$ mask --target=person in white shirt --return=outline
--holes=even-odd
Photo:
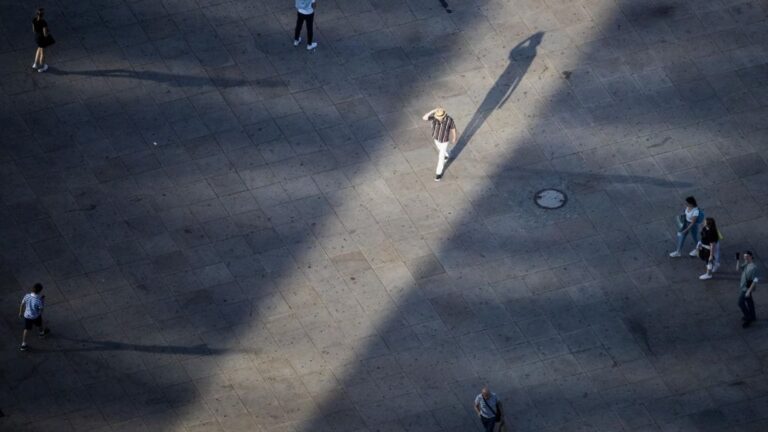
[[[315,0],[295,0],[295,6],[297,10],[297,19],[294,37],[294,46],[298,46],[301,41],[301,36],[300,36],[303,24],[306,22],[307,32],[307,50],[309,51],[313,50],[317,47],[317,43],[313,41],[313,32],[314,10],[316,6]]]
[[[24,329],[22,335],[22,342],[20,350],[25,352],[27,349],[26,337],[28,332],[35,326],[39,328],[39,336],[43,337],[48,333],[48,329],[44,328],[42,315],[43,313],[45,296],[40,294],[43,288],[42,284],[36,283],[33,287],[30,293],[26,294],[22,299],[19,310],[19,317],[24,317]]]
[[[696,200],[692,195],[685,199],[686,206],[683,211],[684,215],[684,220],[677,234],[677,249],[669,254],[670,257],[680,257],[686,239],[690,233],[695,248],[688,254],[693,257],[698,256],[698,249],[696,246],[699,242],[699,227],[701,222],[704,218],[703,212],[699,209]]]

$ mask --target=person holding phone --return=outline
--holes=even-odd
[[[32,288],[31,292],[25,295],[22,300],[19,311],[19,317],[24,317],[24,329],[22,335],[22,343],[20,349],[22,352],[27,350],[26,338],[28,331],[35,326],[39,328],[39,335],[42,339],[48,332],[48,329],[43,327],[43,320],[42,315],[44,307],[44,302],[45,296],[40,294],[43,288],[42,284],[36,283]]]
[[[747,251],[742,254],[743,262],[739,258],[739,253],[736,253],[737,265],[737,271],[741,271],[740,286],[741,291],[738,304],[743,314],[742,320],[743,322],[742,327],[746,328],[750,326],[752,322],[756,320],[756,315],[753,294],[756,288],[758,282],[757,271],[757,267],[753,260],[753,252]]]

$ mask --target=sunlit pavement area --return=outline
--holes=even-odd
[[[502,398],[510,431],[768,431],[768,322],[768,291],[756,291],[758,322],[742,330],[734,252],[752,249],[764,275],[768,244],[768,7],[762,1],[720,0],[319,0],[315,21],[316,53],[291,46],[295,12],[292,0],[64,0],[41,3],[56,43],[48,52],[49,71],[39,74],[30,69],[35,48],[30,23],[36,4],[18,0],[0,0],[0,335],[0,429],[4,431],[255,431],[259,432],[476,431],[481,427],[471,405],[485,383]],[[723,265],[711,281],[699,281],[705,263],[695,258],[668,258],[674,247],[674,219],[691,194],[722,231]],[[461,137],[442,181],[433,181],[437,154],[422,115],[440,104],[454,117]],[[45,284],[47,339],[31,338],[29,352],[20,352],[19,300],[35,281]],[[533,198],[546,187],[564,192],[568,199],[560,210],[539,209]]]

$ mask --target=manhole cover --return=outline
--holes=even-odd
[[[534,199],[536,204],[540,207],[546,209],[555,209],[563,207],[567,201],[567,197],[565,193],[556,189],[550,189],[544,189],[536,193]]]

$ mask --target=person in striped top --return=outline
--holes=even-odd
[[[432,137],[439,153],[436,171],[435,181],[440,181],[442,177],[446,161],[450,158],[450,152],[448,149],[449,141],[456,145],[457,133],[454,121],[446,112],[443,108],[439,107],[423,115],[423,121],[432,121]]]
[[[31,292],[26,294],[21,301],[19,312],[19,317],[23,317],[25,322],[22,337],[21,351],[27,350],[26,338],[29,330],[36,326],[39,328],[39,336],[43,337],[48,333],[47,329],[43,327],[42,312],[43,314],[45,296],[40,294],[43,288],[42,284],[36,283],[33,287]]]

